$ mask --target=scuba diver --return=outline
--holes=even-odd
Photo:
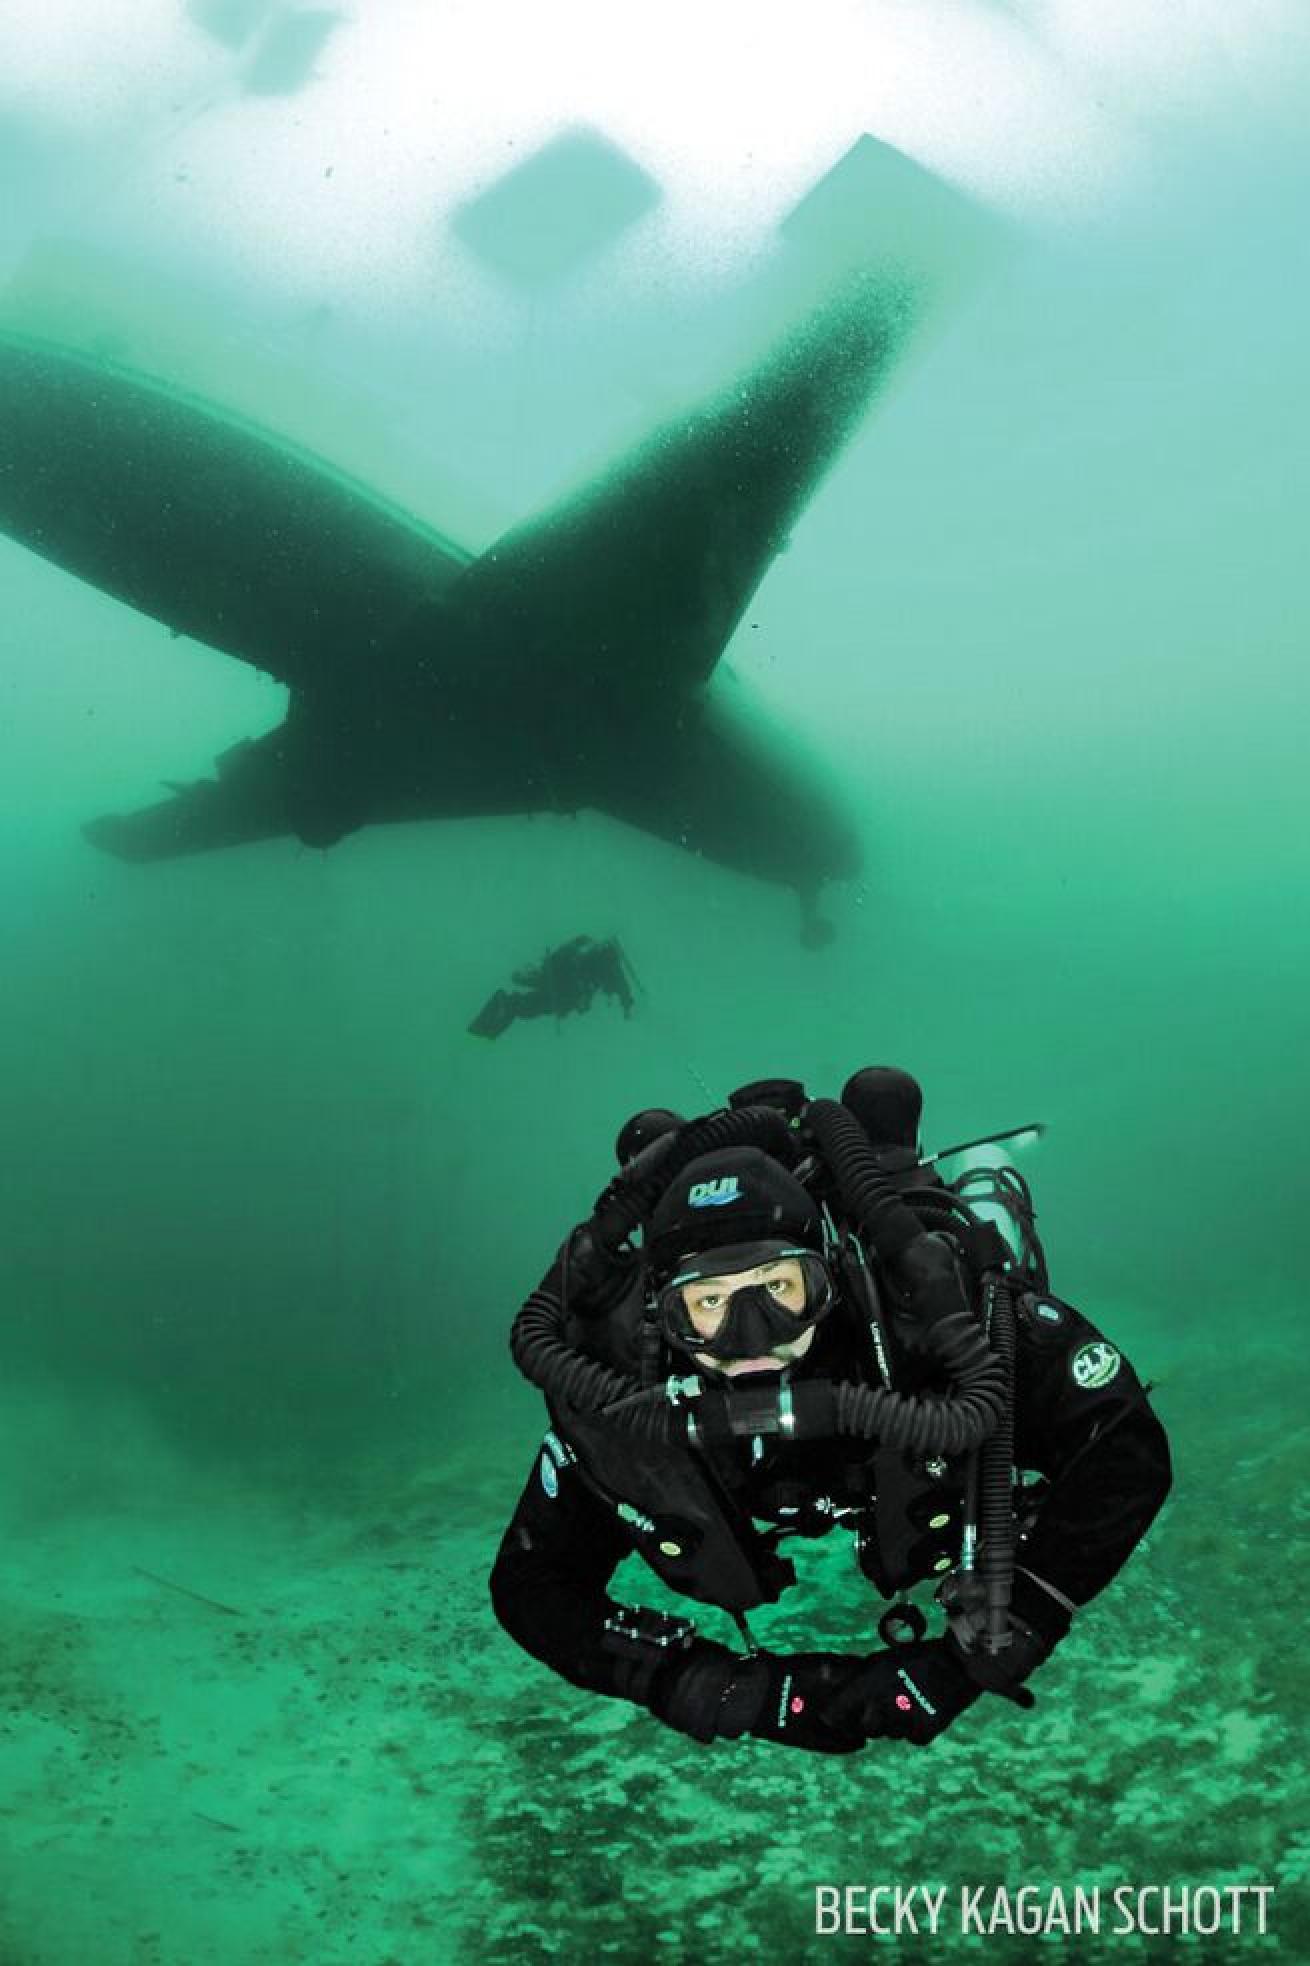
[[[633,987],[636,978],[617,938],[596,941],[582,934],[548,951],[539,962],[512,972],[513,990],[497,989],[468,1027],[469,1033],[494,1040],[515,1021],[552,1014],[557,1020],[589,1009],[596,994],[602,992],[621,1005],[625,1019],[630,1016],[635,1002]]]
[[[809,1098],[795,1081],[767,1081],[739,1089],[728,1108],[690,1123],[662,1108],[633,1116],[617,1141],[620,1170],[521,1309],[510,1342],[519,1369],[545,1392],[552,1425],[501,1543],[489,1584],[497,1619],[521,1646],[581,1689],[628,1699],[698,1742],[751,1737],[822,1753],[850,1753],[877,1739],[927,1746],[987,1692],[1031,1707],[1028,1680],[1129,1557],[1166,1497],[1171,1477],[1167,1438],[1128,1359],[1050,1286],[1027,1185],[1013,1168],[975,1170],[953,1186],[943,1179],[917,1145],[922,1092],[907,1072],[873,1066],[853,1074],[839,1100]],[[878,1623],[881,1650],[776,1652],[758,1646],[745,1617],[796,1582],[784,1543],[849,1531],[860,1570],[889,1605]],[[679,1595],[727,1611],[742,1637],[740,1651],[699,1634],[692,1619],[620,1602],[608,1593],[615,1569],[635,1552]],[[928,1581],[946,1620],[938,1637],[906,1592]]]

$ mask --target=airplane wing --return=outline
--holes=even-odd
[[[144,862],[185,856],[282,836],[290,830],[285,813],[259,808],[245,788],[225,787],[215,780],[176,786],[167,799],[129,814],[105,815],[84,823],[80,830],[89,843],[126,862]]]
[[[100,816],[82,825],[83,836],[92,844],[124,861],[143,862],[178,857],[279,837],[295,831],[285,753],[284,725],[259,738],[241,741],[217,759],[215,778],[168,784],[170,796],[133,813]]]
[[[742,716],[732,700],[713,692],[668,732],[652,731],[646,755],[615,757],[599,772],[587,804],[642,831],[750,877],[794,888],[804,901],[811,900],[826,881],[855,877],[863,861],[862,844],[842,803],[828,788],[817,762],[758,717]]]
[[[693,687],[707,679],[760,582],[825,470],[856,423],[904,336],[909,308],[902,296],[863,283],[812,317],[758,369],[693,414],[660,430],[600,481],[503,537],[474,563],[445,598],[452,614],[465,617],[469,652],[483,673],[494,664],[509,678],[529,664],[539,677],[613,693]]]
[[[45,557],[174,630],[253,664],[289,685],[311,687],[364,673],[385,674],[402,623],[450,586],[472,557],[459,546],[308,452],[219,407],[131,369],[27,337],[0,332],[0,528]]]

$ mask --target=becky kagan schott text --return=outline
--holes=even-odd
[[[1167,1939],[1230,1933],[1258,1939],[1271,1931],[1275,1887],[1267,1883],[1173,1884],[1122,1882],[1107,1886],[1069,1887],[1041,1883],[940,1886],[889,1883],[813,1885],[815,1932],[818,1936],[929,1937],[953,1933],[983,1935],[1097,1934],[1109,1937],[1143,1934]]]

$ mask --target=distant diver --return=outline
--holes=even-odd
[[[515,1021],[549,1015],[559,1019],[588,1010],[598,992],[621,1004],[625,1020],[633,1013],[635,976],[617,938],[598,941],[582,934],[548,951],[536,965],[522,967],[512,972],[513,989],[497,989],[468,1027],[470,1034],[494,1040]]]
[[[871,1743],[930,1745],[985,1693],[1031,1707],[1028,1683],[1137,1547],[1171,1486],[1168,1439],[1129,1360],[1050,1285],[1027,1186],[1015,1168],[978,1169],[949,1185],[919,1147],[920,1086],[907,1072],[867,1066],[832,1101],[776,1079],[738,1089],[726,1109],[690,1122],[663,1108],[635,1114],[618,1137],[619,1172],[518,1314],[510,1344],[521,1371],[545,1393],[551,1420],[490,1576],[494,1611],[512,1639],[579,1688],[628,1700],[699,1742],[748,1737],[816,1753],[849,1754]],[[858,1569],[889,1606],[876,1621],[881,1649],[857,1631],[846,1648],[773,1649],[757,1642],[745,1617],[797,1583],[786,1542],[849,1532]],[[700,1633],[692,1618],[612,1596],[616,1570],[634,1553],[679,1597],[730,1615],[741,1649]],[[923,1585],[937,1600],[927,1611],[906,1595]]]
[[[167,626],[269,672],[291,692],[282,724],[223,753],[214,778],[170,785],[171,796],[136,813],[95,818],[83,830],[94,844],[126,860],[147,861],[286,836],[326,848],[365,824],[595,809],[742,873],[793,888],[801,899],[805,939],[825,939],[814,901],[823,882],[858,872],[858,844],[824,777],[741,713],[731,694],[707,685],[752,596],[903,343],[914,309],[903,288],[861,279],[801,324],[755,368],[692,414],[671,422],[595,480],[475,556],[320,459],[228,411],[124,366],[13,332],[0,332],[0,528],[51,561]]]

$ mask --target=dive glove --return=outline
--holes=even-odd
[[[919,1234],[895,1255],[890,1264],[893,1281],[904,1294],[917,1323],[925,1329],[945,1319],[968,1313],[969,1301],[957,1259],[950,1245],[942,1235],[926,1231]]]
[[[940,1639],[858,1657],[835,1653],[760,1654],[746,1660],[709,1641],[697,1639],[675,1660],[670,1660],[655,1676],[647,1698],[652,1712],[665,1723],[702,1741],[746,1735],[816,1752],[839,1754],[855,1752],[872,1739],[900,1739],[912,1745],[927,1745],[979,1697],[979,1691]]]
[[[823,1718],[830,1727],[855,1729],[862,1739],[896,1739],[915,1746],[928,1746],[978,1699],[979,1691],[962,1669],[944,1640],[936,1639],[891,1647],[856,1661],[857,1672],[822,1703]]]
[[[1001,1651],[988,1651],[984,1637],[986,1625],[985,1586],[981,1575],[975,1571],[951,1575],[936,1593],[950,1624],[944,1643],[976,1687],[1011,1699],[1023,1708],[1035,1705],[1034,1696],[1024,1688],[1024,1682],[1048,1657],[1070,1628],[1073,1618],[1063,1603],[1023,1570],[1015,1573],[1007,1614],[1008,1642]]]
[[[611,1309],[629,1290],[636,1274],[637,1259],[631,1252],[613,1247],[597,1231],[594,1219],[576,1226],[562,1245],[557,1258],[562,1295],[568,1308],[585,1317],[601,1315]]]

